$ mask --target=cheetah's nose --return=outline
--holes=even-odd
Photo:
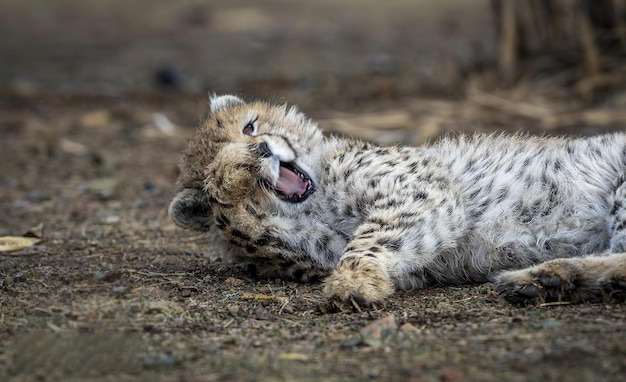
[[[258,149],[261,155],[261,156],[266,158],[272,156],[273,154],[269,148],[266,142],[262,142],[258,144]]]

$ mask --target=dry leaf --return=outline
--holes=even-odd
[[[23,234],[23,237],[33,238],[37,238],[41,240],[45,239],[44,238],[44,235],[45,227],[43,223],[41,223],[34,227],[33,227]]]
[[[278,355],[278,359],[282,360],[291,361],[306,361],[310,358],[305,354],[292,352],[288,352],[286,353],[282,353]]]
[[[0,237],[0,252],[8,252],[20,250],[31,246],[41,241],[41,238],[31,237],[8,236]]]
[[[100,128],[108,126],[111,122],[111,117],[110,113],[106,110],[95,110],[83,114],[79,120],[79,124],[83,127],[88,128]]]

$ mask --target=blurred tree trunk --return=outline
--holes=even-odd
[[[623,54],[626,47],[626,39],[625,18],[626,0],[492,0],[499,36],[499,47],[498,68],[503,84],[507,86],[514,82],[521,64],[528,58],[541,55],[570,55],[575,52],[584,65],[586,76],[599,76],[604,70],[602,57],[606,55]]]

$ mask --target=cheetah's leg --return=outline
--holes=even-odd
[[[609,218],[609,228],[611,232],[611,238],[609,252],[613,253],[626,252],[626,182],[622,179],[615,192],[613,204]]]
[[[496,286],[498,293],[512,303],[521,304],[537,302],[552,302],[559,301],[575,303],[609,301],[626,301],[626,253],[614,254],[552,260],[526,269],[505,272],[499,275],[496,280]]]
[[[388,258],[390,253],[383,254],[384,249],[378,246],[373,246],[364,250],[354,249],[344,254],[338,265],[324,283],[324,293],[326,297],[359,306],[368,306],[374,303],[380,302],[393,293],[395,288],[382,258]]]
[[[608,222],[611,235],[608,253],[579,258],[557,259],[522,270],[504,272],[496,278],[496,287],[501,296],[514,303],[530,303],[540,301],[564,301],[576,303],[598,301],[626,301],[626,208],[626,182],[620,180],[614,194],[614,200]]]
[[[425,212],[416,212],[401,219],[392,211],[384,210],[379,213],[372,213],[364,223],[360,225],[344,250],[338,264],[324,284],[324,293],[328,298],[362,306],[380,303],[397,289],[411,290],[425,287],[428,283],[426,272],[437,260],[443,251],[454,246],[463,233],[464,226],[462,217],[455,218],[455,224],[448,224],[440,216],[447,216],[440,209],[446,210],[448,206],[444,203],[437,205],[430,203],[423,206],[431,209]]]

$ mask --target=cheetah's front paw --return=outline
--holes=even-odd
[[[343,260],[327,279],[324,282],[324,293],[327,298],[343,303],[350,304],[357,308],[362,307],[368,307],[374,304],[382,303],[384,299],[393,293],[394,289],[393,284],[387,274],[375,260],[367,258],[360,258],[356,257]]]

